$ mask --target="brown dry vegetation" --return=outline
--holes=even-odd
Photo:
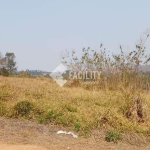
[[[90,136],[91,131],[104,129],[106,130],[110,129],[115,130],[122,133],[129,132],[134,132],[142,134],[147,137],[149,137],[150,131],[150,125],[149,114],[150,102],[149,100],[150,94],[147,90],[135,89],[131,87],[124,88],[121,84],[117,90],[111,90],[106,88],[102,90],[94,89],[87,89],[84,84],[79,86],[75,87],[69,82],[62,88],[58,86],[55,82],[50,79],[41,77],[33,78],[4,77],[0,77],[0,115],[11,118],[24,118],[36,121],[39,123],[48,124],[54,124],[62,126],[75,131],[80,135],[85,136]]]

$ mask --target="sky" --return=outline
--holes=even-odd
[[[18,70],[24,70],[28,69],[33,70],[38,70],[53,71],[61,62],[62,53],[67,50],[68,51],[75,50],[77,54],[80,54],[83,47],[87,48],[88,47],[98,50],[100,43],[103,43],[107,50],[114,53],[119,53],[119,44],[123,45],[125,51],[131,51],[138,39],[146,32],[150,32],[150,0],[0,0],[0,51],[4,56],[6,52],[15,52]],[[147,49],[150,53],[150,39],[148,39],[146,45]]]

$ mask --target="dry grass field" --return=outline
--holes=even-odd
[[[29,120],[38,124],[47,125],[53,125],[74,132],[83,138],[91,138],[95,131],[103,132],[103,140],[105,141],[117,143],[122,140],[128,142],[134,141],[132,144],[137,144],[135,139],[139,139],[136,137],[142,137],[147,142],[149,142],[150,130],[150,119],[149,121],[150,113],[150,95],[149,91],[139,89],[135,89],[131,87],[124,88],[121,84],[119,89],[113,90],[105,88],[100,90],[96,89],[88,89],[86,85],[82,82],[80,85],[76,85],[70,81],[63,87],[59,87],[54,81],[48,78],[40,77],[31,78],[19,77],[0,77],[0,116],[5,118]]]

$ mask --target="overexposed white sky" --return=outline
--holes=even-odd
[[[149,20],[150,12],[150,0],[112,0],[114,1],[106,0],[0,0],[0,51],[4,54],[7,52],[15,52],[17,63],[19,70],[32,69],[51,71],[55,69],[61,62],[61,53],[67,49],[68,51],[74,49],[77,53],[81,52],[82,48],[90,46],[91,48],[98,49],[101,42],[103,42],[105,47],[110,51],[114,53],[119,51],[119,45],[122,44],[126,50],[131,50],[143,32],[150,28],[150,18]],[[150,51],[150,39],[147,40],[147,51]]]

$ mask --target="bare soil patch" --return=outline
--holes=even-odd
[[[10,119],[0,118],[0,150],[149,150],[150,146],[148,142],[142,142],[142,140],[135,139],[135,135],[131,141],[135,141],[131,143],[127,142],[119,142],[118,144],[110,143],[106,142],[104,139],[104,132],[94,131],[91,137],[90,138],[86,138],[80,137],[78,139],[74,139],[71,135],[66,135],[62,134],[58,135],[56,134],[58,130],[66,130],[58,126],[37,124],[37,123],[25,120]]]

